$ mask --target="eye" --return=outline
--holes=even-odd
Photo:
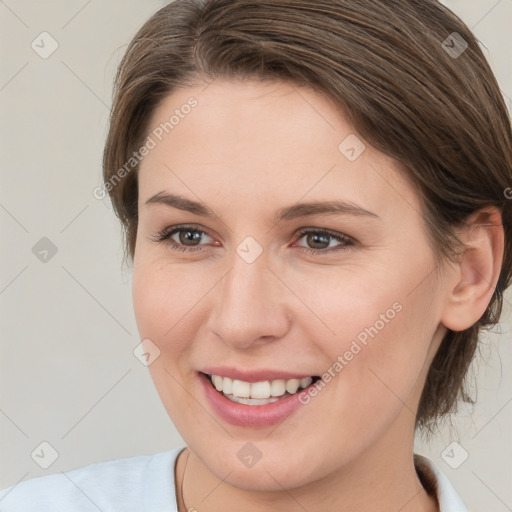
[[[202,235],[207,235],[206,232],[197,229],[192,226],[179,226],[175,227],[171,226],[166,228],[150,238],[150,240],[156,243],[164,243],[170,246],[171,249],[183,252],[192,251],[203,250],[203,248],[199,246],[199,247],[194,243],[200,241]],[[177,234],[178,236],[178,240],[171,238]]]
[[[203,246],[199,243],[203,235],[209,236],[206,232],[195,227],[186,225],[184,226],[174,226],[168,227],[149,238],[153,243],[163,243],[169,246],[173,250],[184,252],[190,252],[204,250]],[[301,230],[298,234],[299,239],[306,237],[306,243],[316,246],[312,248],[302,246],[298,246],[303,250],[311,254],[325,254],[347,249],[355,245],[355,241],[346,235],[323,229],[313,228]],[[329,247],[333,239],[340,243],[333,247]],[[177,239],[172,238],[177,234]]]
[[[300,246],[302,249],[311,254],[325,254],[342,250],[346,250],[350,247],[355,245],[355,241],[346,235],[339,233],[330,232],[329,230],[313,228],[311,229],[304,229],[299,234],[299,239],[305,237],[308,244],[316,245],[316,248],[311,248]],[[329,248],[330,243],[329,239],[337,241],[341,243],[333,248]],[[327,245],[327,247],[318,247],[318,245],[323,246]]]

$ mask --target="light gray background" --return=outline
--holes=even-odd
[[[139,341],[131,300],[131,279],[129,270],[121,268],[122,250],[119,224],[107,202],[96,200],[91,193],[101,180],[101,154],[106,133],[113,74],[127,44],[140,25],[166,2],[152,0],[126,1],[36,1],[10,0],[0,3],[1,68],[0,73],[0,149],[3,181],[0,197],[0,219],[2,231],[2,262],[0,266],[1,340],[0,379],[0,489],[26,479],[67,470],[95,462],[162,451],[184,445],[162,405],[145,366],[132,354]],[[477,406],[462,406],[451,427],[447,422],[441,437],[430,445],[418,438],[415,450],[432,458],[446,473],[472,511],[497,512],[512,510],[511,432],[512,404],[511,294],[509,290],[500,326],[482,339],[482,355],[472,367],[478,386]],[[512,0],[449,0],[444,2],[468,24],[478,36],[510,106],[512,94],[511,37]],[[59,45],[52,55],[44,60],[30,46],[43,30],[49,32]],[[35,463],[31,453],[41,453],[41,442],[48,442],[59,454],[55,462],[45,470]],[[43,264],[31,250],[45,236],[57,247],[57,253]],[[453,442],[457,442],[451,458],[442,451]],[[466,451],[469,457],[456,469],[450,467],[461,461]]]

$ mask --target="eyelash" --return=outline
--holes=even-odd
[[[354,240],[346,235],[332,232],[328,230],[315,228],[302,229],[297,235],[299,240],[306,235],[312,234],[321,235],[327,235],[326,238],[332,238],[344,244],[331,249],[313,249],[306,247],[299,247],[303,250],[310,254],[325,254],[348,249],[355,244]],[[179,244],[171,238],[173,234],[183,231],[190,231],[207,235],[207,233],[192,226],[185,225],[181,226],[172,226],[164,229],[149,239],[155,243],[163,243],[170,246],[171,249],[182,252],[193,252],[199,250],[205,250],[201,247],[187,247]]]

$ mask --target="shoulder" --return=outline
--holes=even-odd
[[[440,512],[469,512],[467,507],[445,474],[433,461],[422,455],[414,454],[414,462],[416,470],[423,486],[428,493],[437,497]]]
[[[149,505],[156,511],[173,511],[175,504],[174,471],[175,460],[183,448],[178,448],[172,450],[151,455],[143,455],[91,464],[65,472],[53,474],[26,480],[0,491],[0,511],[5,512],[79,512],[109,510],[137,511],[144,510]]]

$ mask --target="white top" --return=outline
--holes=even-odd
[[[151,455],[138,456],[91,464],[67,472],[47,475],[26,480],[0,491],[0,512],[149,512],[178,512],[174,480],[175,460],[184,447],[175,449]],[[440,512],[468,512],[467,508],[443,472],[428,458],[415,454],[416,469],[421,465],[421,478],[428,479],[428,485],[437,485],[437,496],[440,506]]]

